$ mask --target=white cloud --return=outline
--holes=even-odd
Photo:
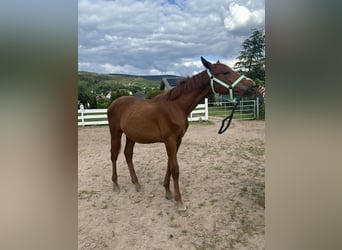
[[[238,32],[249,33],[252,28],[259,28],[264,25],[264,19],[265,13],[264,9],[261,9],[251,10],[244,6],[240,5],[236,3],[231,3],[229,7],[229,16],[224,19],[224,24],[228,31],[232,31],[232,32],[236,31]]]
[[[136,68],[130,65],[114,65],[107,63],[103,64],[101,64],[100,67],[104,70],[101,72],[107,73],[111,73],[113,72],[121,74],[131,74],[132,72],[139,72],[139,69]],[[133,73],[135,74],[137,73]]]
[[[200,56],[213,56],[221,61],[232,61],[239,53],[242,41],[251,34],[251,29],[256,25],[263,28],[263,13],[264,0],[249,1],[245,0],[234,1],[230,0],[225,1],[219,0],[176,0],[171,4],[165,0],[147,0],[143,1],[133,0],[79,0],[79,49],[79,69],[97,72],[137,74],[173,73],[180,75],[190,75],[194,72],[204,69],[200,61]]]

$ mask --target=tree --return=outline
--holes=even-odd
[[[90,108],[96,108],[97,106],[96,101],[95,94],[92,93],[87,86],[87,83],[82,81],[81,80],[78,84],[78,98],[79,102],[83,104],[85,107]]]
[[[103,109],[108,108],[108,107],[110,104],[111,103],[110,100],[106,99],[103,99],[101,98],[97,100],[97,108]]]
[[[122,96],[128,96],[131,94],[126,90],[117,90],[112,92],[109,104],[113,101]]]
[[[152,89],[148,91],[145,96],[146,99],[151,99],[160,94],[164,92],[164,90],[154,89]]]
[[[265,79],[265,34],[260,30],[255,30],[250,37],[245,40],[242,44],[242,51],[240,51],[240,55],[236,58],[239,61],[234,65],[234,69],[237,69],[241,73],[254,80],[259,82],[264,83]]]

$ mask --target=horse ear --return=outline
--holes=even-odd
[[[218,60],[217,63],[218,64],[221,62]]]
[[[204,68],[211,69],[212,65],[212,64],[201,56],[201,58],[202,64],[206,67]]]

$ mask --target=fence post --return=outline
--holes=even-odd
[[[243,119],[243,112],[244,104],[244,100],[243,97],[240,103],[240,119]]]
[[[83,104],[80,105],[81,115],[81,119],[82,127],[84,127],[85,126],[84,121],[84,108]]]
[[[208,115],[208,98],[205,98],[205,120],[208,121],[209,120]]]
[[[259,120],[259,97],[256,97],[256,112],[257,120]]]

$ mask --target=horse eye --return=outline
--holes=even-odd
[[[227,71],[221,73],[224,75],[228,75],[230,73]]]

